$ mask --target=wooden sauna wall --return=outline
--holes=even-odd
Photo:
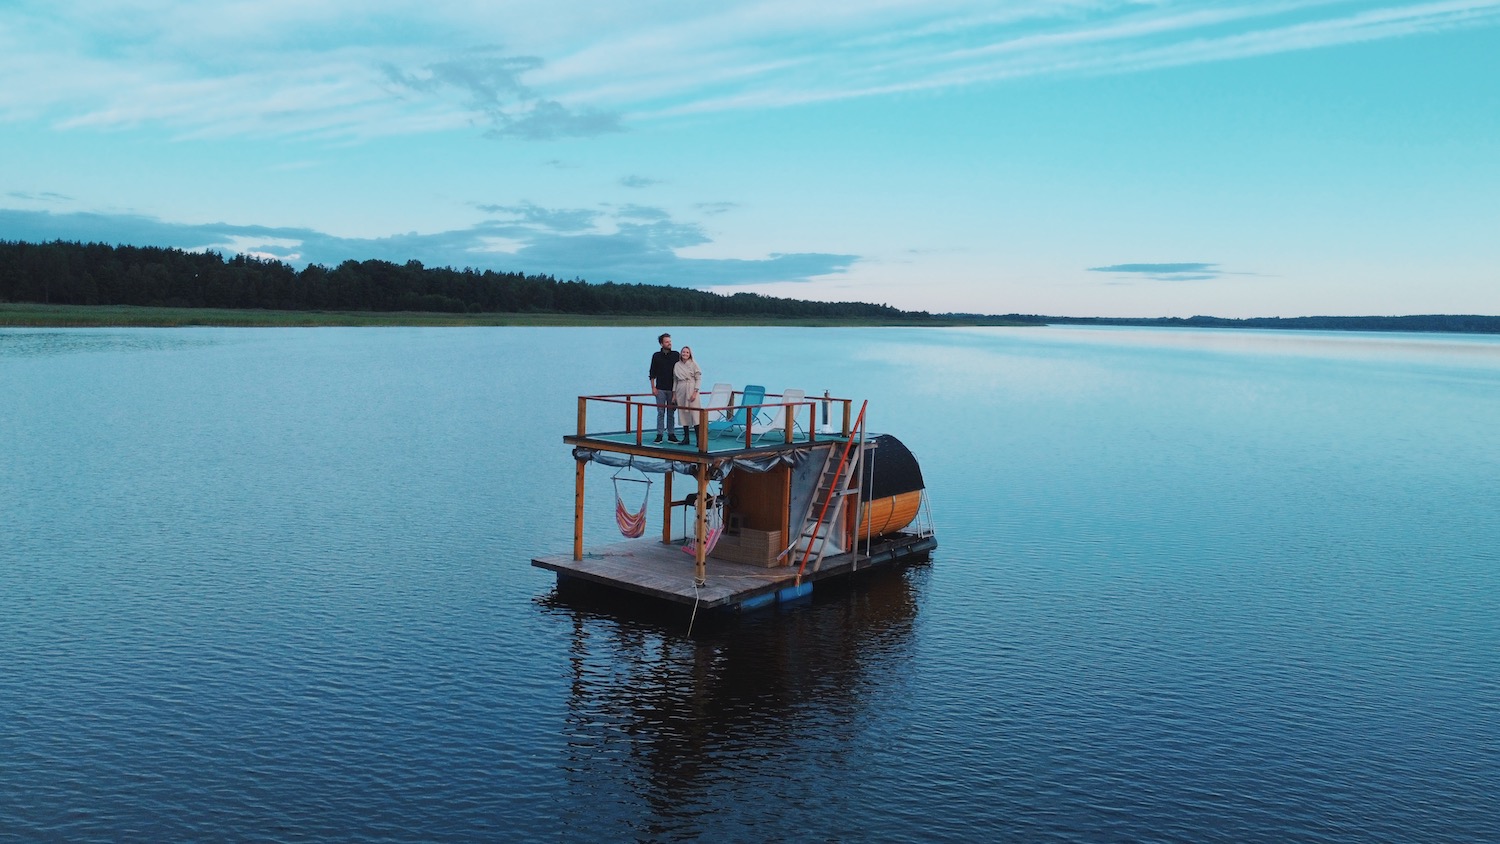
[[[736,472],[730,476],[729,515],[737,515],[741,526],[762,531],[784,531],[788,516],[790,472],[789,467],[781,467],[766,473]]]

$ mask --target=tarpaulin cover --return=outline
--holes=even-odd
[[[671,472],[697,477],[698,464],[690,462],[663,460],[603,451],[576,446],[573,451],[574,460],[585,462],[596,462],[602,465],[618,467],[630,466],[643,472],[663,474]],[[720,480],[734,470],[756,473],[763,473],[783,465],[796,465],[807,459],[802,449],[772,453],[752,458],[728,458],[712,462],[709,466],[708,476],[709,480]]]

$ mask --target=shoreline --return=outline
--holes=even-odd
[[[550,312],[460,313],[401,311],[316,311],[196,308],[114,305],[53,305],[34,303],[0,302],[0,328],[253,327],[652,327],[657,326],[798,327],[1119,327],[1346,332],[1452,335],[1500,335],[1500,316],[1448,315],[1366,317],[1309,317],[1232,319],[1208,317],[1176,318],[1058,317],[1030,315],[939,314],[908,318],[798,317],[688,313],[582,314]]]
[[[60,328],[115,327],[477,327],[503,326],[560,327],[688,325],[834,327],[1014,326],[1036,325],[1006,319],[860,319],[730,316],[691,314],[650,314],[594,315],[551,313],[488,313],[476,314],[405,312],[288,311],[248,309],[177,308],[115,305],[49,305],[26,303],[0,303],[0,327]]]

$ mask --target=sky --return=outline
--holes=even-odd
[[[271,256],[296,266],[373,259],[825,300],[857,300],[935,312],[1088,316],[1500,314],[1500,1],[1233,0],[822,0],[571,2],[528,0],[0,0],[0,239],[96,241]]]

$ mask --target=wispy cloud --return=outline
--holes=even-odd
[[[724,201],[710,202],[698,203],[694,207],[701,212],[708,215],[720,215],[736,209],[740,207],[739,203]]]
[[[595,209],[550,209],[528,204],[481,206],[492,216],[467,228],[430,233],[411,233],[379,238],[341,238],[314,229],[227,224],[180,224],[140,215],[83,213],[58,214],[0,208],[0,239],[34,241],[57,239],[241,253],[279,259],[299,267],[312,263],[334,266],[346,260],[420,261],[430,266],[450,266],[550,274],[561,278],[703,287],[799,282],[846,271],[859,256],[827,253],[775,253],[762,257],[738,259],[684,258],[677,250],[712,242],[698,225],[675,221],[663,210],[628,205],[611,213]]]
[[[62,194],[48,191],[35,192],[21,191],[9,191],[6,196],[24,201],[53,203],[64,202],[70,202],[73,198]]]
[[[1157,281],[1182,282],[1213,280],[1225,275],[1254,275],[1250,273],[1233,273],[1219,269],[1219,265],[1215,263],[1197,262],[1181,262],[1177,263],[1127,263],[1087,268],[1091,272],[1108,273],[1123,279],[1141,279]]]
[[[661,184],[661,180],[633,174],[619,178],[619,185],[629,188],[646,188]]]
[[[713,27],[700,20],[681,24],[674,32],[684,46],[672,75],[622,72],[601,89],[619,99],[636,98],[635,119],[699,112],[755,109],[996,83],[1024,77],[1127,73],[1153,68],[1220,61],[1500,23],[1500,0],[1447,0],[1443,2],[1385,4],[1368,0],[1288,0],[1192,3],[1175,0],[1142,3],[1125,0],[1065,0],[1061,2],[1019,2],[995,13],[991,4],[959,2],[919,6],[902,2],[881,4],[856,20],[834,11],[778,29],[769,23],[758,41],[749,36],[756,26],[727,10]],[[794,62],[774,62],[792,44],[803,45]],[[617,44],[594,48],[607,56],[620,48]],[[742,73],[726,74],[725,64],[741,68]],[[825,39],[814,48],[811,39],[820,32]]]
[[[663,209],[654,207],[631,204],[626,204],[618,207],[615,214],[622,219],[656,222],[671,219],[670,213]]]
[[[408,95],[442,97],[456,93],[466,109],[482,116],[489,126],[485,134],[492,137],[517,137],[530,140],[545,140],[573,136],[590,136],[621,130],[618,114],[592,109],[571,109],[552,99],[546,99],[521,81],[522,75],[542,67],[545,63],[539,57],[506,55],[494,48],[471,50],[449,60],[432,63],[410,73],[388,63],[382,68],[388,81],[396,90]]]
[[[603,212],[592,209],[550,209],[541,207],[529,202],[525,202],[518,205],[479,204],[474,207],[484,212],[520,225],[560,232],[578,232],[592,229]]]
[[[477,131],[495,138],[542,140],[610,134],[633,122],[692,112],[752,109],[995,83],[1022,77],[1124,73],[1500,24],[1500,0],[1267,0],[1017,0],[998,7],[987,0],[884,0],[875,3],[750,0],[701,5],[580,2],[562,10],[542,0],[509,0],[505,14],[475,14],[471,4],[384,0],[374,8],[346,0],[312,4],[279,0],[207,6],[182,0],[93,0],[85,4],[17,0],[0,30],[0,121],[44,121],[63,128],[99,130],[162,125],[182,137],[249,135],[345,139],[442,131]],[[503,51],[497,43],[525,45],[525,53]]]

